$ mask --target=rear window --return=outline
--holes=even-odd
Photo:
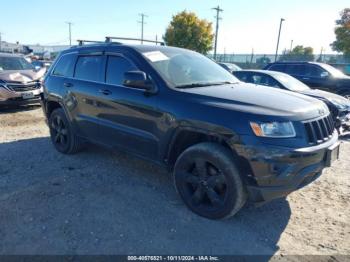
[[[75,78],[82,79],[80,80],[95,81],[102,81],[102,73],[104,69],[103,58],[102,56],[80,56],[78,59],[75,70]]]
[[[66,54],[68,55],[64,55],[58,60],[57,64],[54,69],[53,74],[53,75],[57,76],[68,77],[72,77],[73,75],[75,60],[75,55],[73,54]]]

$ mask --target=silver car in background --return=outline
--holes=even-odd
[[[40,95],[43,91],[42,88],[41,81],[46,71],[46,68],[37,69],[31,64],[21,55],[14,54],[0,53],[0,105],[22,105],[35,104],[40,102]]]

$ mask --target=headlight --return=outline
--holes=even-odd
[[[295,137],[296,133],[293,125],[292,122],[274,122],[262,123],[250,122],[251,127],[255,135],[261,137],[282,138]]]

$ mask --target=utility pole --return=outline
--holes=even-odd
[[[141,44],[143,44],[144,34],[144,24],[146,24],[144,20],[145,17],[149,17],[143,13],[139,14],[140,17],[141,15],[141,21],[139,21],[137,22],[141,24]]]
[[[68,23],[69,29],[69,44],[71,47],[72,43],[71,30],[71,26],[74,24],[71,22],[66,22],[67,25]]]
[[[218,36],[219,24],[219,20],[223,19],[220,16],[220,12],[221,12],[225,11],[222,9],[221,10],[219,6],[216,7],[211,9],[216,10],[216,17],[215,15],[216,21],[216,31],[215,36],[214,53],[214,60],[216,60],[217,52],[217,42]]]
[[[290,51],[292,51],[293,44],[293,40],[291,40]]]
[[[0,31],[0,53],[2,49],[2,34]]]
[[[277,60],[277,58],[279,45],[281,30],[283,21],[285,21],[285,19],[283,18],[281,18],[280,21],[279,31],[278,36],[276,50],[275,59],[275,63]]]

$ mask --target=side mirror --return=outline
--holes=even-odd
[[[329,73],[325,71],[321,73],[320,76],[321,78],[325,78],[329,77]]]
[[[153,84],[150,80],[148,80],[145,72],[139,71],[129,71],[124,73],[124,83],[123,81],[124,86],[141,89],[143,89],[146,91],[151,92],[155,90],[155,88]]]

